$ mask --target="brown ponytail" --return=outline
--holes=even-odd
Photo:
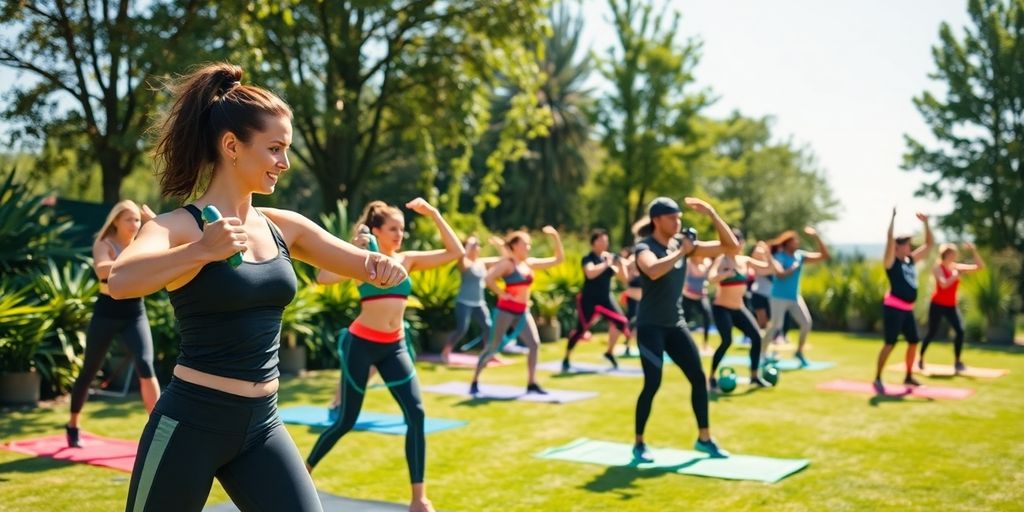
[[[218,142],[225,132],[232,132],[241,142],[249,142],[253,131],[262,131],[265,127],[265,116],[292,116],[291,110],[286,103],[274,94],[260,87],[240,84],[244,71],[238,66],[226,63],[216,63],[206,65],[168,85],[175,99],[160,128],[154,156],[163,169],[160,175],[161,191],[164,196],[186,198],[194,193],[198,184],[213,168],[219,159]]]
[[[389,218],[394,218],[401,219],[404,217],[402,213],[398,208],[391,206],[380,200],[375,200],[366,205],[362,214],[356,225],[362,224],[371,229],[380,228],[384,225]]]
[[[651,235],[654,229],[653,223],[650,217],[644,216],[631,226],[631,230],[637,238],[645,238]]]
[[[529,237],[529,233],[520,229],[519,231],[515,231],[506,236],[505,241],[506,248],[510,250],[516,245],[524,241]]]

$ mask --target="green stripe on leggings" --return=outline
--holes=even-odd
[[[142,512],[145,507],[157,470],[174,431],[179,422],[166,416],[161,416],[152,440],[146,454],[134,502],[133,512]]]

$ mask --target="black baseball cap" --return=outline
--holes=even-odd
[[[677,214],[681,211],[677,203],[672,199],[668,197],[657,197],[648,205],[649,217],[652,218],[663,215],[672,214]]]

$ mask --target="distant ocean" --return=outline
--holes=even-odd
[[[849,256],[860,255],[869,260],[879,259],[883,256],[885,245],[881,243],[847,243],[845,244],[831,244],[828,249],[834,253]]]

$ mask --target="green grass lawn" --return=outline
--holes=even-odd
[[[1024,510],[1024,350],[969,347],[964,358],[969,365],[1011,369],[1011,375],[992,380],[922,378],[926,384],[976,388],[977,394],[963,401],[879,400],[870,396],[816,391],[816,383],[839,378],[870,380],[880,340],[817,332],[812,337],[811,359],[836,361],[838,367],[821,372],[784,372],[777,389],[720,396],[711,405],[712,432],[732,453],[811,459],[810,467],[774,485],[536,459],[534,453],[583,437],[622,442],[631,442],[635,401],[642,382],[639,378],[603,376],[560,376],[541,371],[540,382],[550,388],[600,391],[599,398],[563,405],[467,401],[459,397],[424,394],[428,416],[468,420],[468,426],[429,435],[427,476],[431,497],[438,509],[450,511],[485,511],[854,510]],[[129,475],[106,469],[34,458],[0,450],[0,511],[73,510],[77,512],[121,510],[124,505]],[[402,437],[353,431],[322,461],[314,475],[318,488],[350,497],[405,502],[409,492]],[[689,404],[689,387],[679,370],[668,366],[647,431],[649,445],[689,449],[697,433]],[[138,400],[94,399],[85,408],[83,427],[98,435],[135,439],[147,419]],[[52,407],[0,415],[0,439],[7,440],[59,433],[66,416],[66,402]],[[282,382],[280,405],[325,404],[338,380],[338,372],[322,372]],[[515,364],[485,371],[484,382],[525,385],[525,363],[517,356]],[[471,371],[419,364],[419,377],[424,384],[470,379]],[[400,412],[387,391],[371,390],[364,409],[371,411]],[[302,454],[307,454],[318,433],[305,427],[288,426]],[[951,347],[941,342],[930,347],[930,362],[952,362]],[[581,345],[576,360],[599,362],[601,346],[593,342]],[[544,345],[541,361],[561,358],[564,343]],[[216,485],[208,503],[225,502],[226,494]],[[902,378],[899,374],[888,374],[890,383]],[[893,355],[902,358],[902,343]]]

